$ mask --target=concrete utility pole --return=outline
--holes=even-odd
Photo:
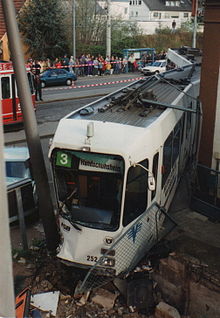
[[[110,12],[111,0],[107,0],[107,22],[106,39],[106,56],[109,56],[110,59],[111,56],[111,17]]]
[[[6,180],[5,173],[3,146],[4,142],[3,141],[4,136],[3,133],[3,127],[1,109],[1,101],[0,104],[0,181],[0,203],[1,201],[0,210],[0,317],[15,317],[15,312],[14,291],[13,286],[12,263],[12,259],[10,239],[9,230],[9,226],[8,205],[6,191],[6,182],[3,181]]]
[[[39,211],[42,221],[46,238],[47,246],[51,252],[55,252],[59,242],[59,238],[53,207],[46,169],[40,140],[38,133],[38,129],[35,115],[29,85],[24,63],[24,58],[16,18],[16,14],[13,0],[2,0],[2,4],[8,36],[13,65],[15,73],[19,97],[24,120],[24,125],[28,147],[29,149],[32,166],[33,176],[36,183],[36,186],[39,199]]]
[[[76,11],[76,5],[75,0],[72,0],[72,34],[73,48],[73,52],[72,52],[74,60],[75,60],[76,56],[76,21],[75,17]]]
[[[197,28],[197,22],[198,6],[198,0],[193,0],[193,5],[192,16],[194,16],[193,32],[193,36],[192,45],[193,48],[196,48],[196,44]]]

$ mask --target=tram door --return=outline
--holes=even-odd
[[[11,85],[12,99],[12,103],[11,108],[12,106],[12,112],[13,120],[16,121],[18,116],[17,109],[16,94],[15,80],[15,76],[13,73],[11,76]]]

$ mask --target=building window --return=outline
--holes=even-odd
[[[179,17],[179,15],[171,15],[171,18],[176,19],[180,18]]]
[[[138,12],[136,10],[136,18],[138,16]]]
[[[166,1],[166,6],[180,6],[180,1],[178,0],[176,1]]]
[[[154,12],[153,15],[153,17],[158,17],[158,12]]]
[[[143,1],[139,0],[139,5],[143,4],[142,3],[142,2]]]
[[[184,18],[188,18],[189,17],[189,13],[184,12]]]

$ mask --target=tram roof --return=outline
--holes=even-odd
[[[153,76],[136,82],[129,85],[125,88],[119,90],[114,93],[109,95],[82,108],[66,117],[69,119],[86,120],[117,123],[139,127],[146,127],[148,126],[159,117],[166,108],[162,107],[149,107],[143,107],[139,101],[139,97],[149,99],[149,93],[152,99],[158,103],[164,104],[175,105],[175,101],[190,83],[199,79],[199,68],[195,66],[195,70],[192,72],[192,76],[189,80],[188,78],[192,69],[192,65],[176,70],[169,71],[161,75]]]

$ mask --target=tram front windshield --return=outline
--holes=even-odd
[[[119,225],[121,201],[122,187],[124,172],[124,166],[123,159],[119,156],[89,153],[73,151],[65,151],[55,150],[52,156],[55,182],[56,186],[60,209],[60,214],[71,222],[83,225],[88,227],[112,231],[117,229]]]

